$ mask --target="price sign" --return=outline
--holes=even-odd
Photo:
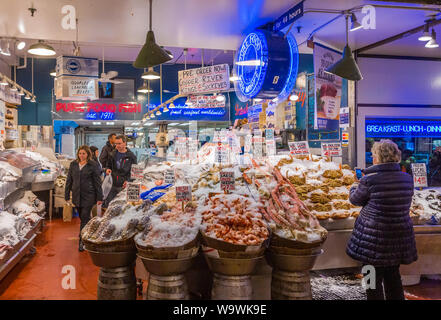
[[[188,152],[187,145],[187,138],[185,137],[178,137],[176,140],[176,145],[177,161],[185,161],[187,158],[187,150]]]
[[[165,184],[174,184],[175,182],[175,171],[172,169],[167,169],[164,175],[164,180]]]
[[[132,165],[131,170],[131,178],[134,179],[139,180],[144,178],[143,170],[144,170],[142,165]]]
[[[176,186],[176,201],[182,202],[185,201],[191,201],[192,199],[192,189],[190,185],[185,185],[183,186]]]
[[[245,136],[244,143],[244,152],[247,153],[251,153],[252,139],[252,135],[249,134]]]
[[[323,143],[322,141],[321,146],[321,148],[322,156],[333,157],[341,157],[342,155],[342,147],[340,142],[330,143]]]
[[[274,156],[276,153],[276,149],[275,140],[273,139],[271,140],[266,140],[266,150],[267,156]]]
[[[135,202],[139,201],[140,197],[141,185],[140,183],[127,183],[126,196],[126,201],[129,202]]]
[[[288,145],[289,145],[290,153],[293,155],[308,155],[310,154],[309,143],[306,141],[299,141],[295,142],[289,142]]]
[[[226,146],[219,142],[215,150],[215,161],[220,164],[227,164],[228,162],[228,150]]]
[[[198,147],[199,143],[198,140],[196,140],[190,139],[188,143],[188,155],[190,160],[196,160],[197,158]]]
[[[264,140],[263,137],[255,136],[253,138],[253,152],[254,158],[258,159],[262,159],[263,157],[263,144]]]
[[[414,182],[414,187],[426,187],[428,186],[427,181],[427,171],[425,163],[412,163],[411,166],[413,174]]]
[[[272,129],[265,129],[265,139],[268,140],[273,140],[274,138],[274,130]]]
[[[220,171],[220,177],[221,189],[224,190],[228,191],[231,190],[235,190],[235,181],[234,172],[232,171]]]

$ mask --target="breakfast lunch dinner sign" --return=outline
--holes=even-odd
[[[340,106],[341,102],[342,78],[332,74],[325,72],[326,68],[332,65],[340,59],[342,54],[327,48],[314,42],[314,57],[315,91],[314,129],[320,129],[334,131],[339,128]]]

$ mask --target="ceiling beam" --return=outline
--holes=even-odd
[[[365,46],[354,51],[355,54],[359,54],[361,53],[378,47],[407,37],[419,32],[423,31],[426,24],[424,24],[420,26],[406,31],[401,33],[379,41],[369,45]],[[433,20],[426,23],[431,27],[432,27],[441,23],[441,19],[436,19],[438,20]]]

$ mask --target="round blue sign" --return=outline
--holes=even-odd
[[[66,63],[66,68],[70,73],[75,74],[79,73],[81,69],[81,65],[79,61],[76,59],[68,59]]]
[[[297,76],[298,68],[298,47],[295,39],[290,33],[286,36],[282,33],[275,33],[264,30],[257,30],[247,35],[241,45],[237,53],[235,64],[235,72],[239,79],[235,84],[236,93],[240,100],[244,102],[254,98],[271,99],[277,98],[279,102],[285,100],[289,95],[294,87]]]

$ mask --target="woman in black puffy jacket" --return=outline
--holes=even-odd
[[[363,207],[360,214],[355,223],[354,229],[346,250],[348,255],[354,259],[360,261],[365,265],[375,266],[375,289],[367,288],[367,300],[404,300],[404,295],[399,270],[400,264],[409,264],[417,260],[417,253],[412,222],[409,215],[409,211],[414,190],[413,179],[409,174],[400,171],[400,165],[401,153],[396,144],[389,140],[381,140],[372,147],[373,160],[374,165],[364,170],[364,175],[360,180],[358,186],[353,186],[350,191],[350,202],[355,205]]]
[[[90,219],[90,216],[92,208],[95,204],[102,204],[103,198],[103,194],[101,186],[100,171],[97,163],[91,159],[92,155],[88,146],[81,146],[77,152],[77,159],[70,164],[65,189],[65,200],[69,202],[71,190],[72,192],[72,202],[78,210],[81,222],[80,229],[79,252],[84,250],[81,238],[81,231]]]

